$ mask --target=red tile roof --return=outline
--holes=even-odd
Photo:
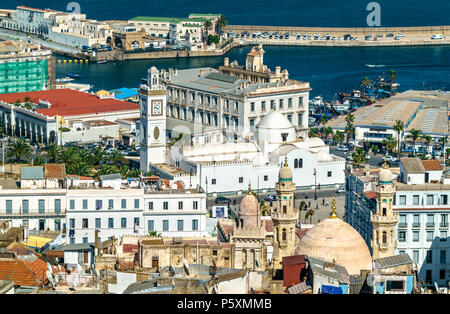
[[[421,160],[422,163],[426,171],[439,171],[443,170],[442,166],[440,164],[439,160]]]
[[[60,89],[56,90],[50,90],[30,92],[0,94],[0,101],[11,103],[15,103],[17,99],[23,99],[28,96],[31,97],[33,103],[39,104],[39,100],[47,101],[51,104],[51,108],[44,108],[36,109],[36,112],[51,117],[57,115],[66,117],[67,116],[72,116],[104,113],[108,112],[135,111],[139,111],[139,104],[136,104],[111,98],[101,99],[94,95],[87,93],[69,89]]]
[[[138,245],[132,244],[123,244],[123,252],[126,253],[137,253],[138,251]]]
[[[9,259],[0,259],[0,280],[13,280],[16,285],[21,286],[41,286],[41,284],[34,274],[32,270],[22,261],[16,258]]]
[[[74,175],[68,175],[68,177],[70,177],[72,179],[87,180],[95,180],[91,177],[89,177]]]
[[[296,256],[291,256],[283,257],[282,260],[282,265],[285,266],[295,265],[302,264],[306,263],[305,259],[305,255],[294,255]]]
[[[375,191],[369,191],[364,193],[367,198],[372,199],[376,198],[377,195]]]

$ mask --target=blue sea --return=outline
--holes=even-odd
[[[450,90],[450,46],[410,47],[362,47],[358,48],[326,47],[294,47],[266,46],[265,63],[272,69],[279,65],[288,69],[291,78],[310,82],[312,89],[311,96],[321,95],[330,100],[338,91],[350,91],[354,88],[359,88],[361,79],[365,76],[373,79],[392,70],[397,71],[400,90],[415,89],[441,89]],[[101,20],[110,19],[126,20],[138,15],[186,17],[190,13],[223,13],[230,24],[243,24],[295,26],[365,27],[367,15],[371,13],[365,9],[371,1],[303,0],[280,0],[276,1],[260,0],[235,1],[211,0],[206,1],[194,0],[137,0],[133,1],[117,0],[76,0],[82,11],[90,18]],[[94,90],[138,86],[149,67],[167,68],[171,67],[180,69],[206,66],[217,67],[223,63],[223,57],[190,58],[169,59],[128,61],[103,64],[65,64],[57,65],[57,76],[62,77],[67,73],[79,73],[84,77],[79,81],[94,84]],[[450,0],[378,0],[381,10],[381,26],[415,26],[450,25]],[[48,8],[65,11],[70,0],[0,0],[0,8],[14,8],[18,5],[24,5],[40,8]],[[243,65],[250,47],[231,50],[228,54],[230,61],[236,60]],[[378,68],[366,68],[366,64],[385,65]]]

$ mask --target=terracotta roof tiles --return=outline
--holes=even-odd
[[[443,169],[441,165],[439,160],[421,160],[422,163],[426,171],[442,171]]]
[[[32,270],[22,261],[16,258],[12,259],[0,259],[0,280],[13,280],[17,286],[41,286],[40,282],[35,276]]]

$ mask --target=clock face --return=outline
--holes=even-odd
[[[152,116],[158,116],[162,115],[162,101],[160,100],[153,100],[152,103]]]

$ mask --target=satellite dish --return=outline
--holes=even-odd
[[[54,277],[54,280],[57,285],[59,282],[59,277],[56,273],[53,277]]]
[[[175,270],[173,266],[171,264],[169,267],[169,270],[172,276],[175,275]]]

